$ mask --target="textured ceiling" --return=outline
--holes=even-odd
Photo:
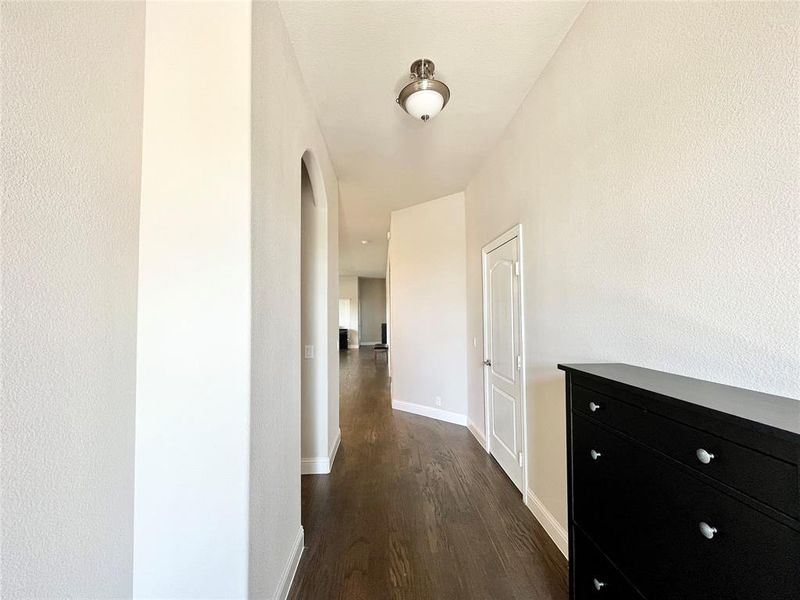
[[[419,203],[463,189],[503,131],[583,7],[585,2],[280,2],[281,10],[303,75],[315,106],[340,181],[340,272],[381,276],[385,271],[388,228],[391,210]],[[450,86],[452,97],[444,112],[426,124],[405,114],[394,102],[398,91],[407,78],[410,62],[421,57],[431,58],[436,64],[436,76]]]

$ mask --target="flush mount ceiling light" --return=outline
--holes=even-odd
[[[435,64],[428,59],[418,59],[411,64],[410,71],[410,82],[400,92],[396,101],[408,114],[423,121],[427,121],[438,114],[446,105],[450,97],[450,90],[443,82],[434,79]]]

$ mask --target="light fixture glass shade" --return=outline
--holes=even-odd
[[[441,111],[444,105],[444,98],[439,92],[431,89],[424,89],[415,92],[409,96],[405,102],[405,110],[411,115],[416,118],[424,120],[434,117]]]

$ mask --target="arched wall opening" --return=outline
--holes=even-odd
[[[305,152],[300,162],[301,250],[301,473],[306,474],[329,473],[332,460],[330,453],[328,391],[329,355],[328,262],[327,215],[324,186],[315,161],[310,152]]]

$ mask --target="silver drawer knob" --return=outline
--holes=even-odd
[[[602,407],[598,404],[594,402],[590,402],[589,405],[589,407],[590,411],[595,412]]]
[[[711,460],[715,458],[714,454],[710,453],[704,449],[701,448],[696,451],[696,455],[699,461],[703,464],[710,464]]]
[[[596,450],[593,449],[590,451],[590,455],[593,460],[598,460],[602,455],[601,453],[596,451]]]
[[[718,531],[717,528],[711,526],[705,522],[700,522],[699,527],[701,533],[704,537],[708,539],[712,539]]]
[[[606,586],[606,583],[604,582],[599,581],[598,579],[594,578],[593,580],[593,584],[596,590],[599,591]]]

